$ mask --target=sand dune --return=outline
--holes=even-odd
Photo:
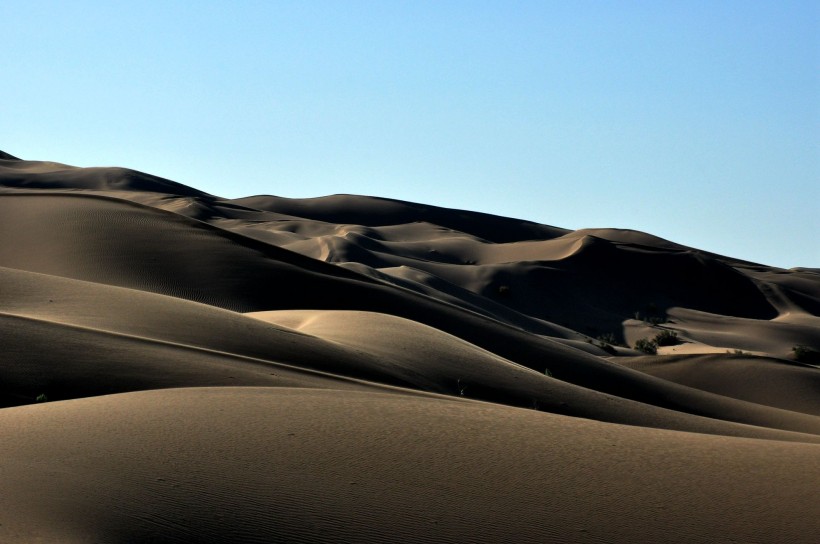
[[[140,392],[0,411],[0,429],[16,439],[0,443],[3,460],[19,468],[1,479],[4,541],[42,538],[63,542],[115,541],[216,542],[615,542],[714,541],[715,534],[741,542],[811,542],[816,534],[815,498],[820,446],[720,437],[621,426],[483,403],[332,390],[227,387]]]
[[[612,358],[613,361],[655,376],[691,387],[755,403],[816,415],[820,413],[820,372],[812,368],[795,366],[776,359],[743,355],[728,356],[711,354],[687,356],[653,356],[625,358]]]
[[[228,200],[158,177],[122,168],[81,168],[50,162],[21,160],[0,151],[0,338],[0,451],[4,460],[0,489],[0,542],[814,542],[820,530],[815,507],[820,468],[820,275],[815,268],[781,270],[697,250],[649,234],[615,229],[569,230],[491,215],[372,197],[337,195],[307,200],[265,196]],[[665,331],[678,337],[651,356],[627,347]]]

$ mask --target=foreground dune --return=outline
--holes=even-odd
[[[4,349],[0,353],[0,428],[3,476],[0,480],[0,542],[815,542],[820,528],[815,508],[820,466],[820,270],[780,270],[697,250],[643,233],[610,229],[569,230],[512,219],[384,199],[346,195],[301,200],[267,196],[227,200],[154,176],[120,168],[83,168],[0,155],[0,319]],[[627,347],[665,332],[675,338],[652,356]]]
[[[62,542],[213,542],[317,542],[705,542],[720,537],[741,542],[810,542],[816,527],[816,475],[820,465],[819,446],[721,437],[629,427],[458,399],[409,397],[399,394],[328,390],[224,387],[140,392],[2,410],[0,429],[16,439],[0,444],[4,462],[17,467],[1,480],[4,541],[44,538]]]

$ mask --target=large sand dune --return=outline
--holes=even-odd
[[[25,161],[0,152],[0,437],[0,542],[816,542],[820,531],[817,505],[820,467],[820,270],[807,268],[783,270],[708,253],[640,232],[609,229],[570,230],[484,214],[371,197],[340,195],[311,199],[259,196],[228,200],[149,174],[121,168],[79,168],[51,162]],[[629,347],[665,331],[678,336],[651,356]]]

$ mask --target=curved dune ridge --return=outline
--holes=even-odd
[[[264,195],[228,200],[165,179],[123,168],[80,168],[46,161],[25,161],[0,151],[0,332],[3,348],[0,352],[0,542],[540,542],[815,542],[820,530],[817,511],[820,466],[820,273],[811,267],[782,270],[697,250],[641,232],[599,228],[574,231],[492,215],[373,197],[338,195],[303,200]],[[634,350],[637,340],[661,339],[655,355]]]

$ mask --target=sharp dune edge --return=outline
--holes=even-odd
[[[52,162],[26,161],[0,151],[0,437],[0,543],[57,542],[531,542],[535,543],[730,542],[816,542],[820,531],[817,494],[820,480],[820,269],[779,269],[705,252],[644,233],[612,229],[569,230],[496,216],[373,197],[342,195],[305,199],[258,196],[228,200],[165,179],[123,168],[79,168]],[[650,355],[627,347],[665,332],[677,336]]]

